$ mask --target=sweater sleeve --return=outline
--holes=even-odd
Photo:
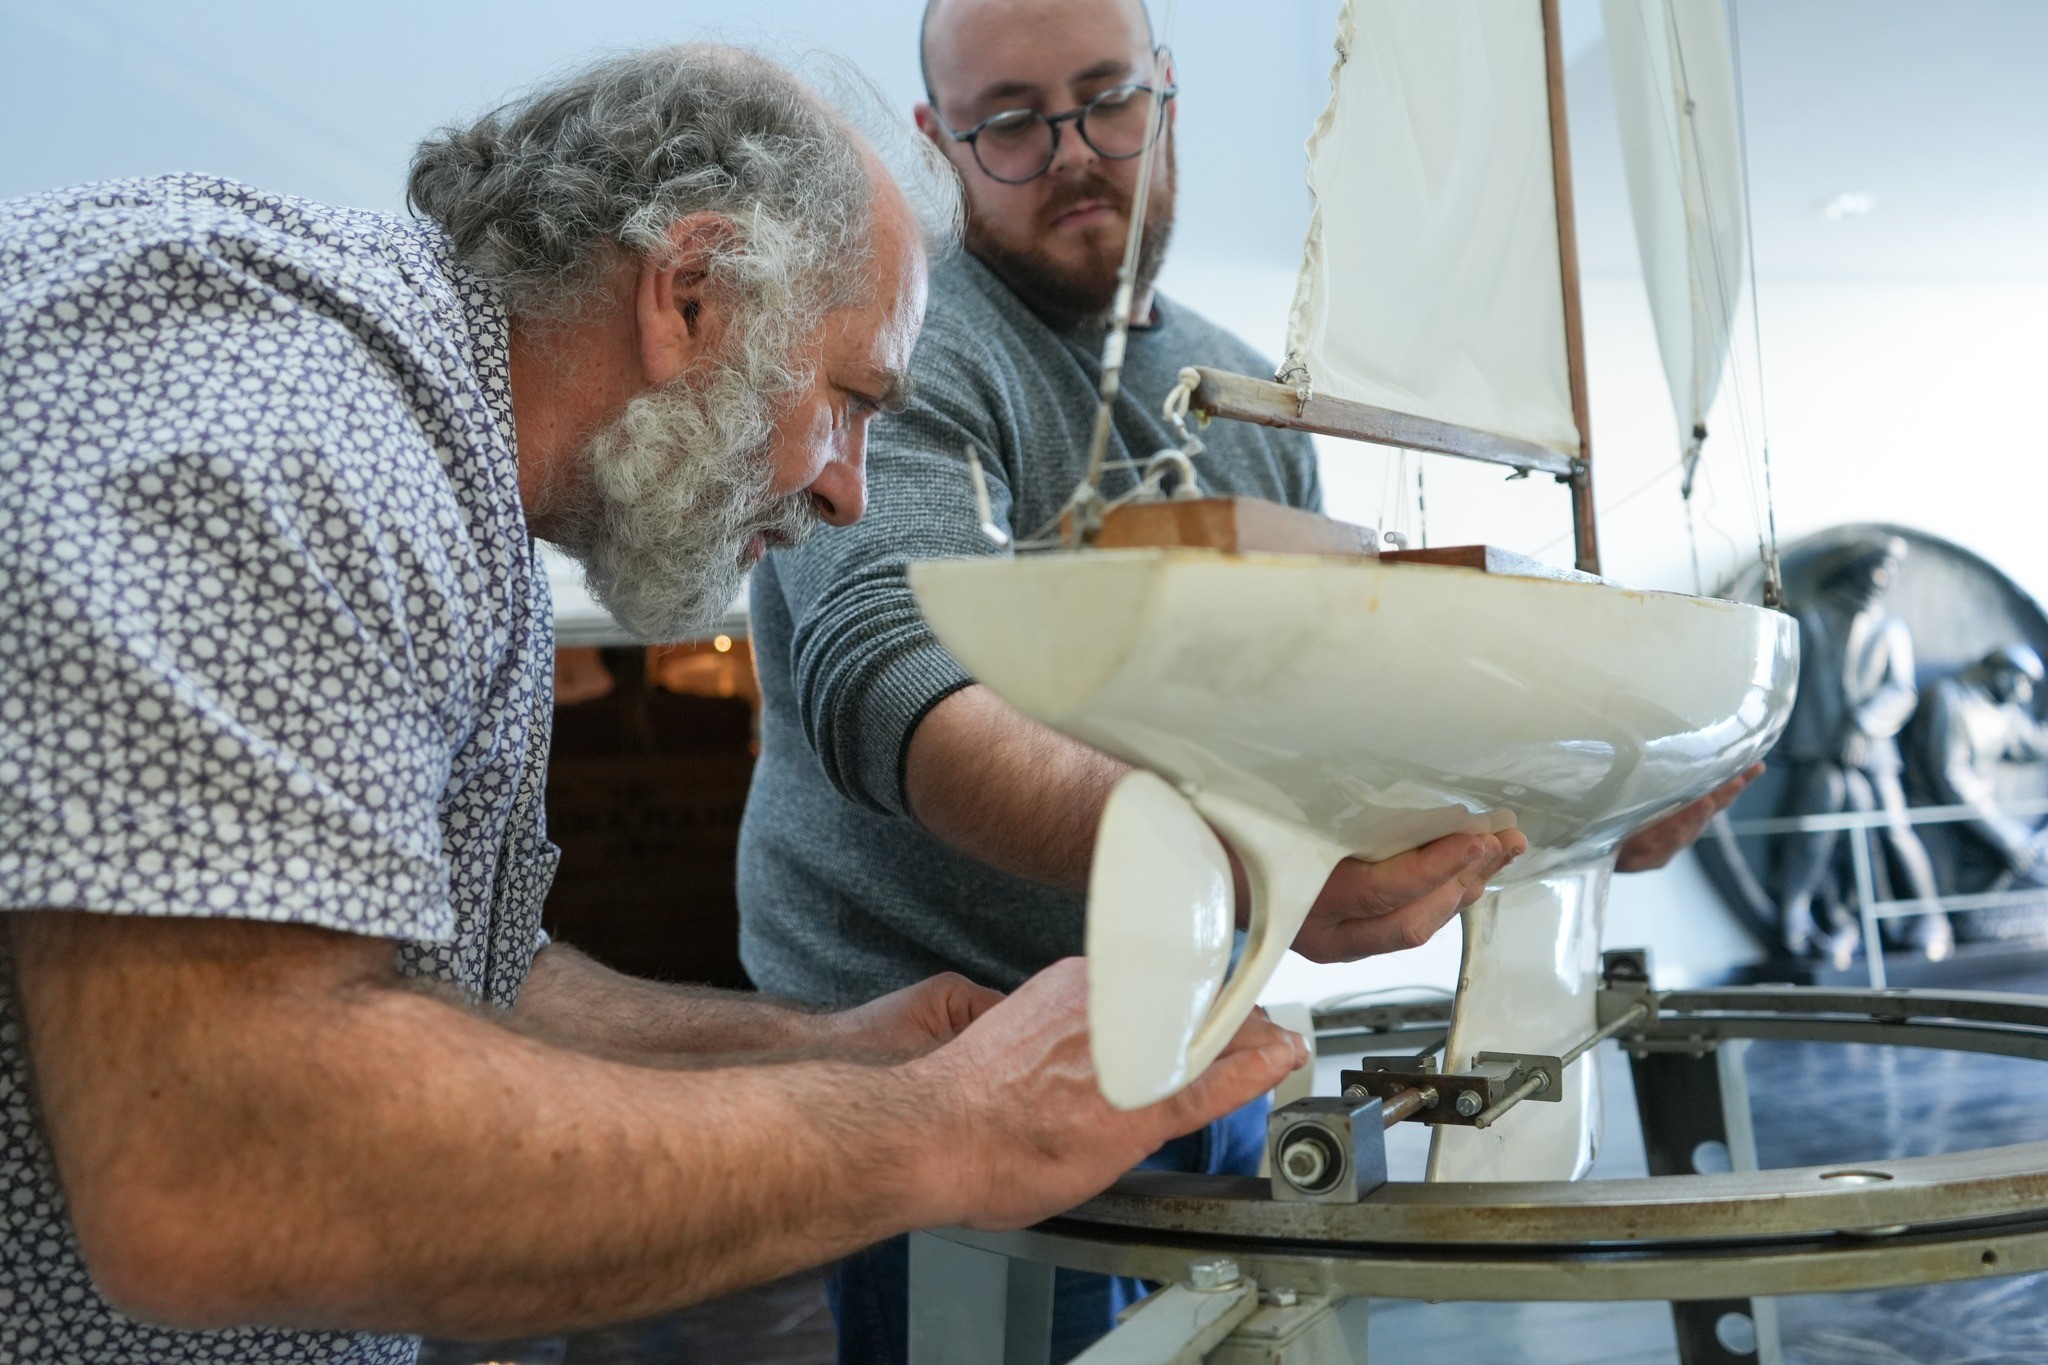
[[[1012,491],[1014,413],[1009,415],[998,360],[959,329],[927,330],[913,359],[913,394],[905,411],[879,417],[871,428],[867,454],[868,511],[855,526],[823,530],[798,549],[776,554],[775,579],[790,618],[790,680],[806,738],[835,790],[861,806],[884,813],[905,815],[904,760],[914,730],[934,705],[973,681],[931,633],[909,589],[905,568],[912,560],[1003,553],[981,533],[964,449],[972,442],[980,453],[996,524],[1011,529]]]

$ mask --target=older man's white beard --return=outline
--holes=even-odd
[[[680,382],[634,399],[615,421],[591,439],[584,452],[582,487],[562,519],[573,527],[564,544],[582,563],[590,592],[625,628],[644,640],[665,643],[710,629],[736,597],[752,561],[747,548],[758,534],[771,546],[798,545],[818,526],[817,512],[806,493],[773,496],[769,448],[774,417],[772,403],[729,370],[700,393]]]

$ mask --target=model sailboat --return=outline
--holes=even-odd
[[[1730,602],[1626,590],[1600,581],[1555,0],[1350,0],[1342,14],[1332,98],[1308,145],[1315,212],[1279,380],[1197,371],[1183,381],[1195,411],[1490,461],[1569,482],[1575,506],[1577,582],[1508,572],[1483,551],[1452,567],[1375,555],[1372,543],[1238,505],[1093,500],[1086,484],[1071,509],[1067,547],[1048,553],[917,563],[910,581],[938,636],[971,673],[1022,711],[1137,767],[1111,797],[1099,831],[1089,899],[1090,1016],[1095,1062],[1111,1102],[1134,1107],[1173,1092],[1213,1060],[1247,1014],[1340,858],[1384,859],[1454,831],[1521,827],[1532,847],[1465,917],[1465,960],[1443,1067],[1458,1071],[1484,1050],[1561,1054],[1592,1032],[1601,916],[1617,843],[1632,829],[1726,781],[1769,747],[1790,711],[1797,635],[1787,617]],[[1700,279],[1733,279],[1741,255],[1694,214],[1729,165],[1723,152],[1671,159],[1673,137],[1644,133],[1629,159],[1659,330],[1687,438],[1712,400],[1733,307],[1724,288],[1703,308]],[[1685,137],[1711,87],[1717,0],[1608,0],[1609,43],[1648,74],[1622,84],[1625,125]],[[1583,1172],[1598,1134],[1596,1052],[1564,1070],[1561,1103],[1523,1104],[1488,1129],[1437,1127],[1430,1164],[1434,1178],[1563,1178]],[[1251,884],[1248,941],[1232,969],[1232,876],[1217,831],[1239,852]]]

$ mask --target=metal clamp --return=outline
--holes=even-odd
[[[1494,1078],[1480,1073],[1439,1073],[1431,1059],[1397,1058],[1400,1068],[1383,1065],[1388,1059],[1367,1057],[1363,1069],[1340,1072],[1340,1084],[1346,1096],[1370,1097],[1380,1102],[1394,1121],[1409,1120],[1430,1124],[1463,1124],[1495,1101]]]
[[[1520,1089],[1533,1078],[1539,1083],[1535,1089],[1521,1098],[1561,1104],[1564,1098],[1563,1077],[1566,1059],[1556,1056],[1502,1052],[1483,1052],[1476,1054],[1475,1061],[1482,1068],[1501,1065],[1510,1066],[1511,1072],[1502,1088],[1509,1092]]]

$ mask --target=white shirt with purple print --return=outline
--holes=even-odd
[[[548,591],[518,504],[505,313],[432,224],[311,203],[201,176],[93,184],[0,203],[0,908],[292,922],[393,940],[402,969],[451,982],[477,1001],[510,1006],[531,963],[556,852],[545,837],[542,796],[551,713],[552,640]],[[32,1097],[10,962],[0,966],[0,1361],[400,1362],[414,1359],[415,1339],[259,1329],[190,1333],[133,1322],[99,1297],[81,1260]]]

